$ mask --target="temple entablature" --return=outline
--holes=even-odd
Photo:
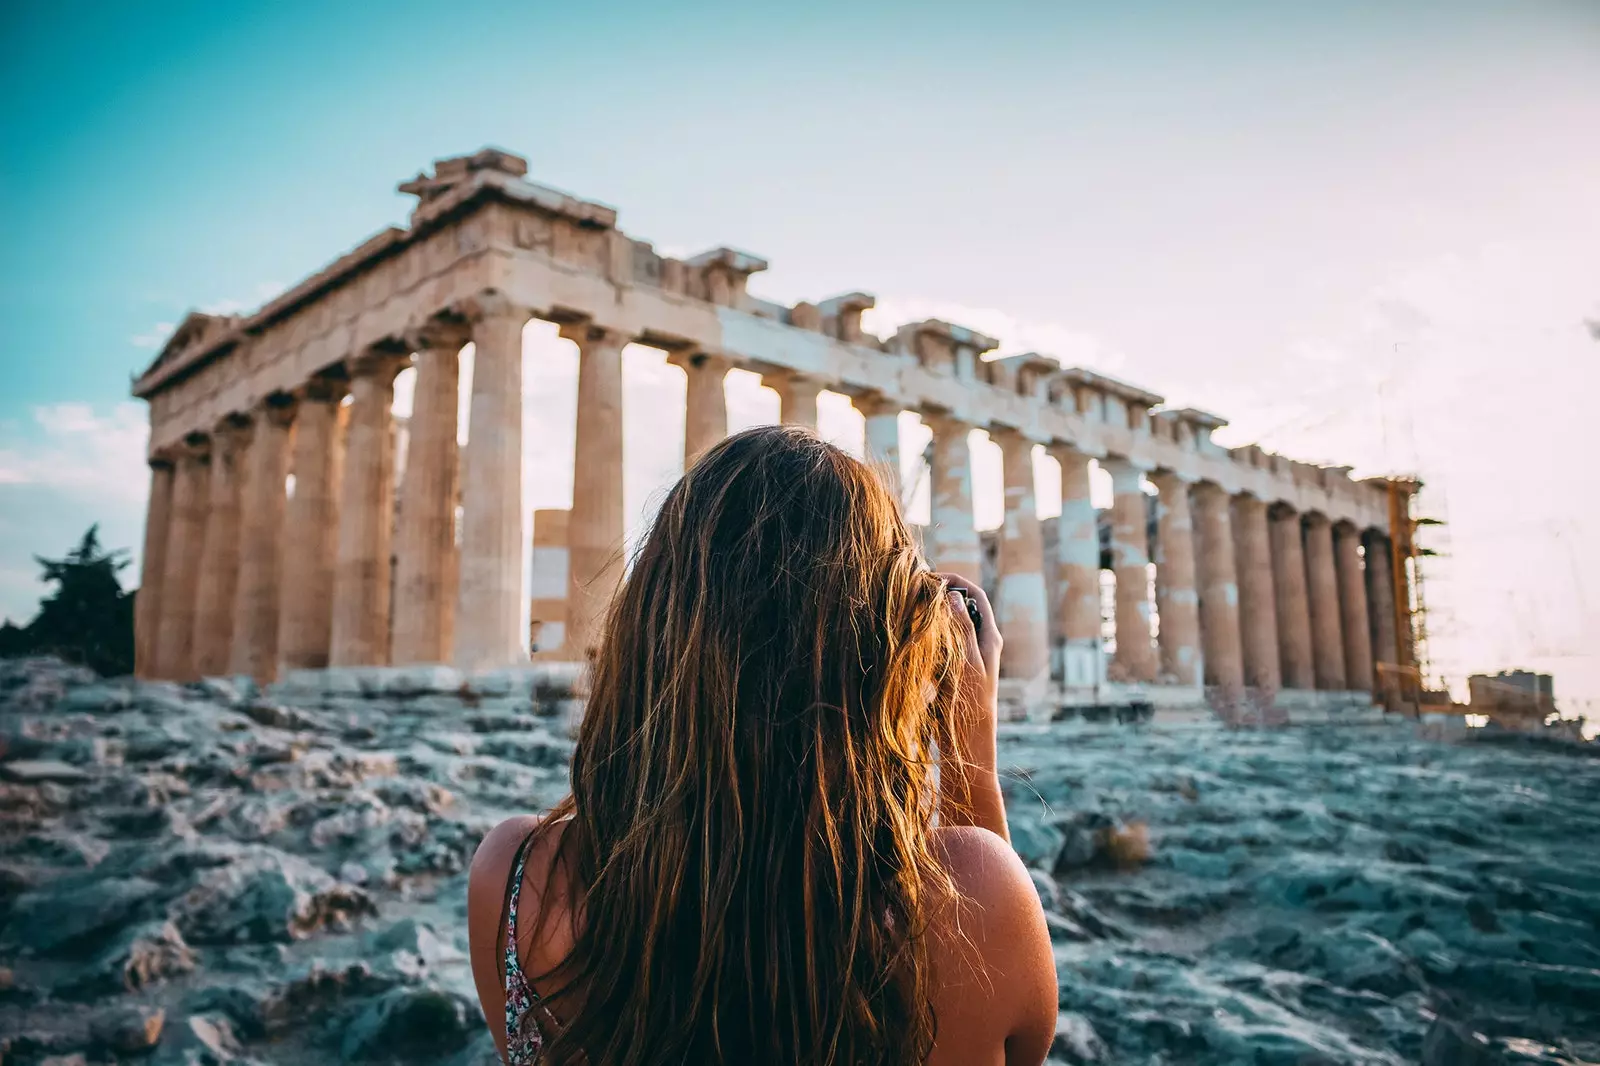
[[[525,160],[489,148],[473,155],[442,160],[401,187],[419,198],[408,227],[385,230],[256,311],[243,316],[190,315],[133,388],[151,407],[153,456],[278,392],[288,394],[369,349],[403,347],[430,321],[466,321],[463,309],[486,293],[496,293],[520,313],[558,322],[588,321],[633,340],[781,380],[872,399],[875,410],[937,411],[949,419],[1094,456],[1120,456],[1157,469],[1370,528],[1386,528],[1388,513],[1384,486],[1350,481],[1347,469],[1294,462],[1250,447],[1227,452],[1209,439],[1224,419],[1192,408],[1167,409],[1155,392],[1094,370],[1066,367],[1037,352],[985,360],[1000,341],[968,327],[933,319],[903,325],[882,342],[864,332],[860,320],[876,299],[859,291],[785,307],[748,293],[748,278],[768,265],[757,257],[725,246],[679,260],[617,229],[617,210],[527,181]]]

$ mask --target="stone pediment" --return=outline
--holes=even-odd
[[[208,345],[218,337],[234,328],[240,320],[238,316],[216,315],[198,311],[190,311],[165,344],[156,358],[140,377],[146,377],[158,369],[176,363],[183,353],[191,349]]]

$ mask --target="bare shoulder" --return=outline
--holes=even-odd
[[[546,822],[538,815],[519,815],[501,821],[482,839],[472,859],[467,888],[467,922],[472,974],[492,1035],[504,1053],[504,976],[502,968],[502,936],[511,877],[519,848]],[[529,846],[524,858],[532,891],[525,891],[521,911],[527,917],[540,910],[539,887],[545,883],[541,873],[549,867],[560,832],[540,833]],[[519,928],[519,940],[526,921]]]
[[[930,1065],[994,1060],[994,1048],[1003,1047],[1005,1063],[1042,1063],[1054,1032],[1058,1001],[1054,956],[1038,893],[1024,864],[1006,841],[985,828],[952,825],[934,830],[934,846],[956,888],[957,900],[936,915],[933,929],[934,961],[939,977],[935,1005],[940,1035]]]
[[[933,837],[936,852],[951,876],[960,895],[998,916],[1017,910],[1025,912],[1041,908],[1037,891],[1025,866],[1012,847],[1002,837],[987,829],[974,826],[948,826],[935,829]]]

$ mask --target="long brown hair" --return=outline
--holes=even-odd
[[[955,892],[932,849],[934,752],[955,750],[951,733],[961,647],[939,580],[927,572],[895,497],[870,467],[802,428],[763,427],[734,435],[708,451],[670,491],[609,612],[571,769],[573,792],[542,825],[549,832],[567,814],[558,861],[570,883],[576,927],[574,949],[545,978],[546,998],[567,1021],[547,1046],[550,1063],[613,1066],[695,1063],[843,1066],[922,1063],[935,1036],[928,934],[930,912]]]

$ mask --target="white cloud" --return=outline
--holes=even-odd
[[[32,426],[24,430],[13,425],[0,428],[0,487],[29,485],[44,486],[89,497],[139,501],[147,490],[145,457],[148,429],[143,406],[132,402],[117,403],[105,415],[85,403],[65,403],[36,407],[32,413]]]
[[[137,348],[151,350],[161,347],[172,334],[176,328],[176,324],[171,322],[158,322],[145,332],[129,337],[129,343]]]
[[[80,403],[64,403],[35,407],[26,422],[0,422],[0,561],[0,615],[21,621],[31,617],[43,588],[29,559],[32,555],[56,556],[72,546],[90,524],[99,524],[104,545],[132,550],[132,564],[123,574],[124,585],[137,585],[138,557],[149,477],[144,460],[148,431],[143,405],[126,401],[106,408]]]

